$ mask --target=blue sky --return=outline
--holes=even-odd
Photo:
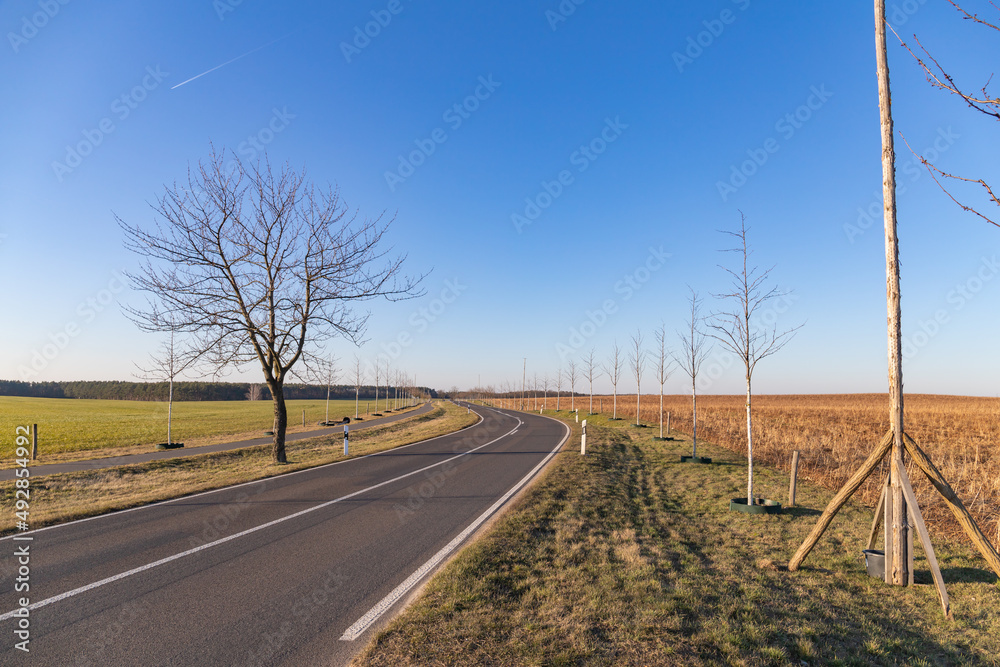
[[[880,212],[880,148],[871,3],[807,3],[718,0],[698,3],[510,2],[490,5],[382,0],[362,3],[254,2],[97,3],[17,0],[0,4],[4,132],[0,133],[0,312],[5,313],[0,378],[33,380],[126,379],[161,341],[137,331],[117,305],[139,301],[119,274],[136,266],[113,219],[153,224],[149,202],[216,146],[304,169],[316,183],[338,185],[346,202],[365,215],[396,215],[389,238],[414,274],[428,271],[425,297],[401,303],[370,302],[368,341],[359,351],[345,341],[333,347],[340,357],[390,355],[394,366],[437,388],[519,381],[524,357],[530,377],[554,373],[570,356],[595,348],[600,359],[639,328],[650,343],[661,321],[671,332],[683,325],[688,284],[705,295],[707,311],[721,306],[710,295],[726,288],[722,233],[747,215],[756,259],[791,296],[771,313],[778,328],[805,324],[785,350],[759,365],[754,384],[761,393],[882,392],[886,386],[884,249]],[[1000,230],[954,207],[897,141],[904,331],[909,347],[903,375],[909,392],[999,395],[1000,359],[995,351],[1000,291]],[[998,126],[927,84],[918,66],[889,35],[896,127],[917,151],[936,150],[941,168],[997,182]],[[1000,55],[998,35],[961,20],[944,0],[888,1],[890,19],[906,39],[914,33],[970,89],[984,85]],[[702,390],[712,393],[740,392],[743,372],[717,352]],[[676,373],[666,390],[684,392],[685,381]],[[230,379],[255,379],[259,370],[234,371]],[[989,4],[977,1],[969,8],[989,15]],[[655,390],[651,372],[643,390]],[[635,391],[629,378],[618,389]]]

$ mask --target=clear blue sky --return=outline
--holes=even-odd
[[[3,131],[0,135],[0,308],[4,322],[0,378],[41,380],[131,379],[134,369],[161,341],[137,331],[118,308],[140,298],[116,277],[137,263],[124,249],[113,212],[130,222],[155,222],[147,203],[209,151],[209,144],[306,168],[313,181],[338,185],[352,209],[397,216],[390,237],[414,274],[430,270],[424,298],[402,303],[372,302],[368,342],[359,352],[368,360],[385,349],[422,384],[443,388],[519,380],[526,356],[529,376],[556,373],[564,346],[606,355],[639,328],[648,340],[662,321],[673,331],[683,325],[687,283],[707,296],[725,289],[723,235],[746,213],[757,260],[793,298],[775,314],[777,327],[805,325],[781,354],[761,363],[754,380],[762,393],[882,392],[886,386],[884,250],[880,216],[880,150],[871,4],[738,1],[638,3],[581,2],[425,3],[408,0],[349,3],[208,2],[102,3],[15,0],[0,4]],[[996,332],[1000,327],[1000,230],[956,209],[898,142],[904,334],[912,346],[903,370],[909,392],[993,395],[1000,393]],[[1000,182],[996,159],[1000,127],[928,85],[918,67],[889,35],[896,125],[917,151],[938,146],[941,168]],[[997,67],[1000,37],[961,19],[944,0],[889,0],[890,13],[903,36],[915,33],[970,88],[979,88]],[[712,393],[740,392],[743,373],[716,354],[718,377],[703,388]],[[743,183],[731,173],[755,155],[761,163]],[[613,311],[592,328],[583,326],[608,301]],[[876,219],[859,224],[859,210],[871,207]],[[355,352],[346,341],[335,348],[342,358]],[[989,4],[977,0],[969,8],[989,14]],[[686,391],[675,374],[667,391]],[[254,368],[230,378],[258,378]],[[517,226],[513,214],[535,219]],[[401,333],[409,345],[391,348]]]

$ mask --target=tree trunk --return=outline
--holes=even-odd
[[[693,451],[692,456],[697,458],[697,419],[696,396],[696,384],[694,375],[692,375],[692,429]]]
[[[659,416],[660,428],[660,438],[663,439],[663,385],[661,382],[660,403],[660,412]]]
[[[168,400],[168,418],[167,441],[168,445],[172,443],[171,436],[172,408],[173,384],[173,376],[171,376],[170,380]]]
[[[283,385],[278,383],[268,383],[272,394],[274,410],[274,418],[273,427],[274,437],[272,451],[272,459],[274,463],[287,463],[285,448],[285,440],[287,425],[287,411],[283,391]]]
[[[359,414],[359,393],[360,389],[358,385],[356,388],[356,413],[355,418],[357,421]]]
[[[641,424],[640,411],[640,406],[641,394],[638,382],[637,385],[637,404],[636,425]]]
[[[747,502],[748,506],[753,506],[753,445],[752,432],[751,409],[751,381],[748,373],[747,379],[746,415],[747,429],[748,459],[748,471]]]
[[[614,388],[613,399],[613,419],[617,419],[617,390],[615,384]]]

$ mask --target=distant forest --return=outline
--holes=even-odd
[[[14,396],[48,398],[65,398],[158,401],[167,399],[169,385],[165,382],[83,381],[59,382],[31,382],[0,380],[0,396]],[[265,384],[182,381],[174,383],[174,401],[215,401],[248,400],[251,395],[259,396],[259,400],[271,400],[270,392]],[[325,399],[327,395],[327,386],[285,384],[284,391],[286,399]],[[331,386],[330,399],[355,399],[355,386]],[[375,395],[375,386],[361,386],[359,398],[371,400]],[[416,388],[419,393],[437,399],[437,391],[425,388]],[[385,386],[379,388],[379,396],[384,398]]]

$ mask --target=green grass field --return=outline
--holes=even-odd
[[[166,441],[167,407],[166,402],[0,397],[0,454],[6,462],[13,457],[16,426],[38,424],[40,456],[142,445],[151,445]],[[273,426],[273,409],[271,401],[174,402],[171,440],[187,443],[247,434],[260,435]],[[313,427],[325,418],[326,401],[320,400],[294,400],[287,402],[290,431],[297,427],[301,430],[302,410],[306,410],[306,424]],[[330,401],[330,420],[337,420],[355,414],[355,401]],[[367,401],[361,400],[360,410],[363,417]]]

